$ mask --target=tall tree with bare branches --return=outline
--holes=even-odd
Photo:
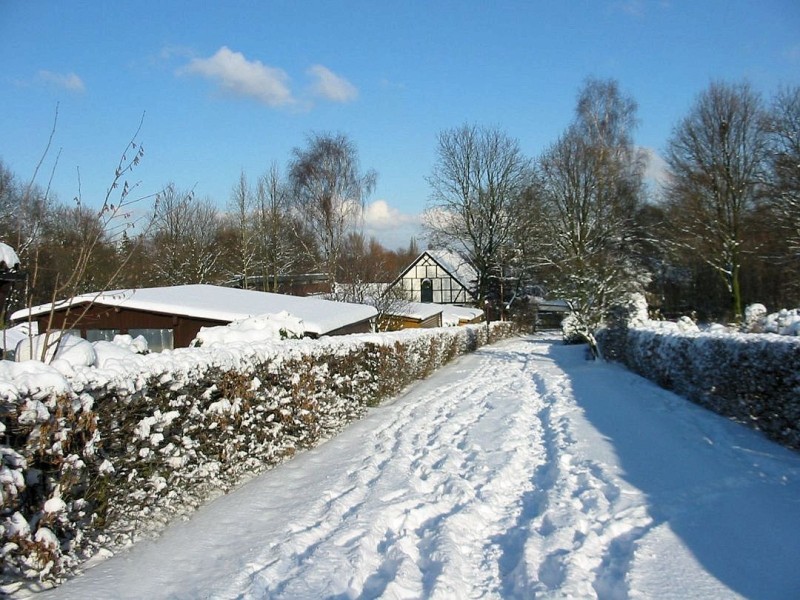
[[[623,94],[614,80],[588,80],[578,97],[575,120],[566,131],[539,159],[536,180],[532,190],[527,236],[533,247],[527,252],[539,265],[552,295],[568,302],[571,308],[572,334],[589,343],[594,355],[599,355],[593,332],[605,321],[611,307],[624,300],[626,295],[641,288],[647,276],[633,258],[635,228],[633,218],[642,199],[643,157],[632,142],[636,105],[633,99]]]
[[[758,202],[766,178],[768,139],[764,107],[760,96],[746,83],[730,84],[716,81],[698,96],[688,115],[678,124],[668,142],[666,158],[670,175],[666,190],[670,204],[676,242],[699,256],[719,275],[730,297],[730,316],[738,320],[743,314],[741,280],[743,258],[749,243],[746,219]]]
[[[522,197],[530,181],[530,162],[523,154],[517,141],[499,129],[467,125],[443,131],[438,135],[437,160],[428,179],[432,192],[424,223],[431,246],[445,248],[458,254],[475,268],[478,274],[477,299],[482,304],[489,292],[492,279],[501,275],[505,266],[505,257],[512,241],[514,228],[518,221]]]

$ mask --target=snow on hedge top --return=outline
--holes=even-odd
[[[240,321],[258,315],[288,312],[303,321],[306,334],[322,335],[350,325],[374,318],[377,314],[376,308],[370,306],[330,301],[314,298],[301,297],[201,284],[181,286],[129,289],[87,294],[56,303],[56,309],[88,302],[103,305],[225,322]],[[35,316],[49,312],[52,307],[50,303],[31,308],[30,315]],[[27,318],[29,314],[28,308],[11,314],[12,321]]]
[[[4,243],[0,242],[0,267],[5,266],[6,269],[13,269],[19,266],[20,261],[16,253],[13,248]]]
[[[237,342],[248,342],[252,343],[302,337],[305,330],[303,321],[285,312],[275,315],[260,315],[243,320],[234,322],[226,326],[202,327],[196,337],[195,342],[203,346],[209,346],[213,344],[227,345]]]

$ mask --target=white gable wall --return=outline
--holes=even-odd
[[[422,283],[427,279],[431,281],[433,294],[432,302],[436,304],[466,304],[472,302],[472,298],[466,289],[444,269],[440,266],[429,256],[425,254],[402,276],[398,283],[406,293],[412,302],[422,302]]]

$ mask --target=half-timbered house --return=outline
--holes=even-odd
[[[408,299],[415,302],[441,304],[468,305],[474,302],[474,290],[477,279],[477,273],[472,266],[455,254],[441,251],[428,251],[424,252],[404,270],[391,285],[399,287]]]

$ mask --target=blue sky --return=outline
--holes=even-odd
[[[65,201],[81,192],[86,204],[103,197],[123,149],[145,114],[140,137],[146,156],[133,177],[142,193],[153,193],[170,181],[224,207],[242,169],[253,180],[276,161],[283,169],[292,152],[313,131],[345,132],[358,146],[362,166],[378,171],[378,184],[367,215],[367,230],[390,248],[407,245],[431,192],[426,181],[435,159],[436,137],[441,130],[467,123],[498,127],[518,139],[524,152],[535,157],[554,141],[572,119],[576,94],[587,77],[614,78],[639,104],[636,144],[661,152],[674,125],[688,111],[694,99],[712,80],[747,81],[769,98],[781,85],[800,85],[800,4],[796,0],[596,1],[513,2],[509,1],[230,1],[206,3],[140,0],[136,2],[0,0],[0,159],[24,181],[32,175],[49,136],[57,103],[59,113],[53,148],[38,183],[46,185],[56,152],[61,151],[51,188]]]

